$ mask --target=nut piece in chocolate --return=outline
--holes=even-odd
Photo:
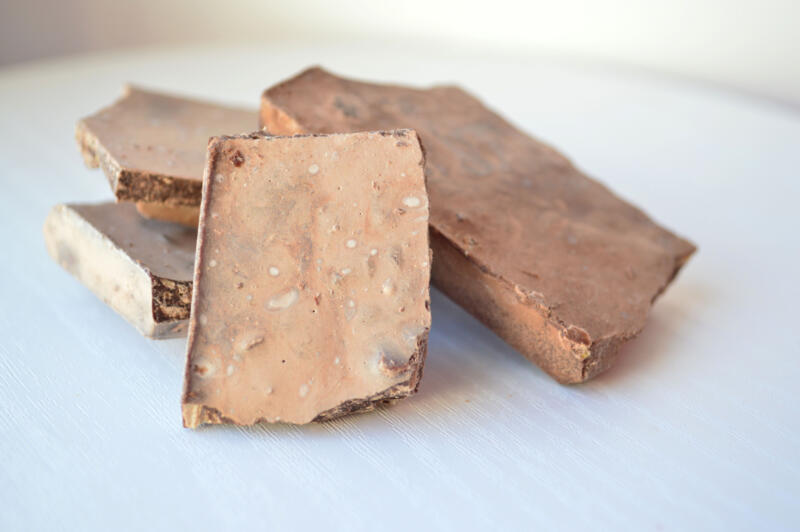
[[[133,87],[126,87],[123,96],[111,106],[79,121],[76,130],[76,137],[86,164],[91,167],[101,167],[109,181],[117,201],[143,202],[154,206],[145,209],[151,216],[174,221],[186,215],[187,208],[199,206],[207,145],[210,137],[227,134],[248,133],[257,129],[257,112],[148,91]],[[179,209],[177,214],[169,213],[170,208]]]
[[[119,314],[146,336],[159,339],[186,335],[190,309],[196,230],[165,222],[144,219],[137,212],[134,204],[91,204],[56,205],[51,211],[44,224],[44,236],[47,249],[52,258]]]
[[[577,169],[568,159],[550,147],[522,133],[464,90],[449,86],[421,89],[359,82],[338,77],[315,67],[264,92],[260,120],[273,134],[326,133],[407,127],[416,129],[425,143],[431,211],[431,235],[434,258],[432,276],[435,285],[561,383],[583,382],[610,367],[622,343],[636,335],[644,326],[652,302],[663,292],[696,248],[689,242],[658,225],[641,211]]]
[[[430,324],[429,298],[430,252],[428,236],[428,206],[421,145],[414,130],[290,137],[242,136],[213,139],[209,146],[200,219],[198,249],[183,402],[183,423],[190,428],[205,423],[253,424],[259,422],[308,423],[359,411],[414,394],[421,378]]]

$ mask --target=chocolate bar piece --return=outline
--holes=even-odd
[[[586,176],[554,149],[522,133],[462,89],[444,86],[424,90],[351,81],[314,67],[264,92],[260,120],[273,134],[324,133],[408,127],[417,130],[425,145],[430,199],[434,284],[561,383],[583,382],[610,367],[621,344],[641,331],[654,298],[661,294],[696,248],[689,242],[660,227],[637,208],[614,195],[608,188]]]
[[[203,194],[183,402],[183,423],[190,428],[205,423],[251,424],[264,421],[301,424],[368,409],[415,393],[421,376],[430,324],[429,297],[430,253],[428,238],[428,202],[424,183],[423,154],[415,131],[397,131],[321,136],[287,137],[244,136],[219,138],[210,142]]]
[[[124,95],[111,106],[81,120],[76,127],[76,137],[87,166],[101,167],[110,183],[117,201],[143,202],[157,205],[147,209],[151,216],[173,220],[182,215],[170,213],[170,208],[199,207],[207,144],[210,137],[225,134],[247,133],[257,130],[257,112],[172,96],[127,86]]]
[[[47,249],[53,259],[146,336],[160,339],[185,335],[189,318],[196,230],[165,222],[144,219],[137,213],[134,204],[105,203],[92,205],[57,205],[51,210],[44,224],[44,236]]]

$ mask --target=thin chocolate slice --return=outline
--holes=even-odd
[[[430,324],[429,297],[430,253],[428,238],[428,204],[423,173],[423,153],[415,131],[402,131],[295,137],[250,136],[218,138],[210,143],[201,210],[193,302],[183,400],[183,423],[190,428],[205,423],[251,424],[264,421],[303,424],[364,410],[414,394],[421,378]]]
[[[196,228],[198,224],[199,212],[199,206],[172,206],[160,203],[155,203],[137,202],[136,207],[139,213],[143,216],[147,218],[172,222],[187,226]]]
[[[652,302],[661,294],[696,248],[690,243],[656,224],[642,211],[614,195],[608,188],[586,176],[555,150],[521,132],[458,87],[437,87],[425,90],[353,81],[313,68],[264,92],[260,118],[273,134],[323,133],[407,127],[416,129],[425,144],[431,211],[434,284],[561,383],[583,382],[610,367],[621,344],[642,330]]]
[[[163,206],[159,212],[173,218],[169,213],[169,207],[197,207],[200,202],[203,172],[207,145],[210,137],[227,134],[246,133],[257,130],[257,115],[255,111],[235,108],[148,91],[133,87],[126,87],[123,97],[109,107],[79,121],[76,130],[76,137],[86,164],[91,167],[101,167],[110,183],[117,201],[144,202]]]
[[[144,219],[137,212],[133,204],[104,203],[92,205],[57,205],[51,210],[44,224],[44,236],[47,249],[53,259],[146,336],[160,339],[185,335],[189,318],[196,230],[165,222]]]

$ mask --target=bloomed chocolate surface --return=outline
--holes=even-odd
[[[366,83],[338,77],[314,67],[264,92],[260,120],[274,134],[325,133],[405,127],[416,129],[425,145],[431,212],[434,284],[561,382],[579,382],[598,374],[612,363],[622,342],[636,335],[643,328],[652,302],[668,285],[696,247],[655,223],[641,210],[616,196],[605,186],[585,175],[554,149],[521,132],[465,91],[454,86],[423,89]]]
[[[370,408],[379,403],[405,397],[415,392],[421,376],[430,324],[429,297],[430,253],[428,238],[428,206],[421,145],[414,131],[399,131],[320,136],[286,137],[247,136],[216,139],[210,143],[199,229],[199,240],[183,402],[183,424],[193,428],[203,423],[310,422]]]

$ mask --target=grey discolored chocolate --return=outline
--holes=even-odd
[[[364,410],[414,394],[421,378],[430,324],[429,298],[430,252],[428,237],[428,206],[421,145],[414,131],[396,131],[322,136],[272,137],[257,135],[218,138],[210,142],[201,211],[183,403],[183,423],[190,428],[205,423],[253,424],[259,422],[308,423]]]
[[[621,344],[643,329],[651,305],[696,249],[690,242],[657,225],[642,211],[613,194],[608,188],[586,176],[555,150],[521,132],[462,89],[447,86],[423,89],[365,83],[338,77],[314,67],[267,90],[262,97],[261,121],[273,134],[326,133],[408,127],[417,130],[427,151],[426,167],[431,206],[431,235],[434,258],[432,275],[434,284],[561,383],[585,381],[611,366]]]
[[[51,210],[44,224],[44,237],[48,251],[52,258],[146,336],[160,339],[186,335],[190,309],[196,230],[171,223],[141,218],[133,204],[104,203],[91,205],[57,205]]]
[[[246,133],[258,129],[256,111],[235,108],[148,91],[133,87],[126,87],[123,96],[111,106],[79,121],[76,130],[76,137],[87,166],[101,167],[108,179],[117,200],[152,204],[151,208],[144,207],[151,215],[182,219],[187,213],[179,207],[195,207],[199,206],[207,145],[210,137],[227,134]],[[177,214],[169,212],[172,207],[179,210]]]

